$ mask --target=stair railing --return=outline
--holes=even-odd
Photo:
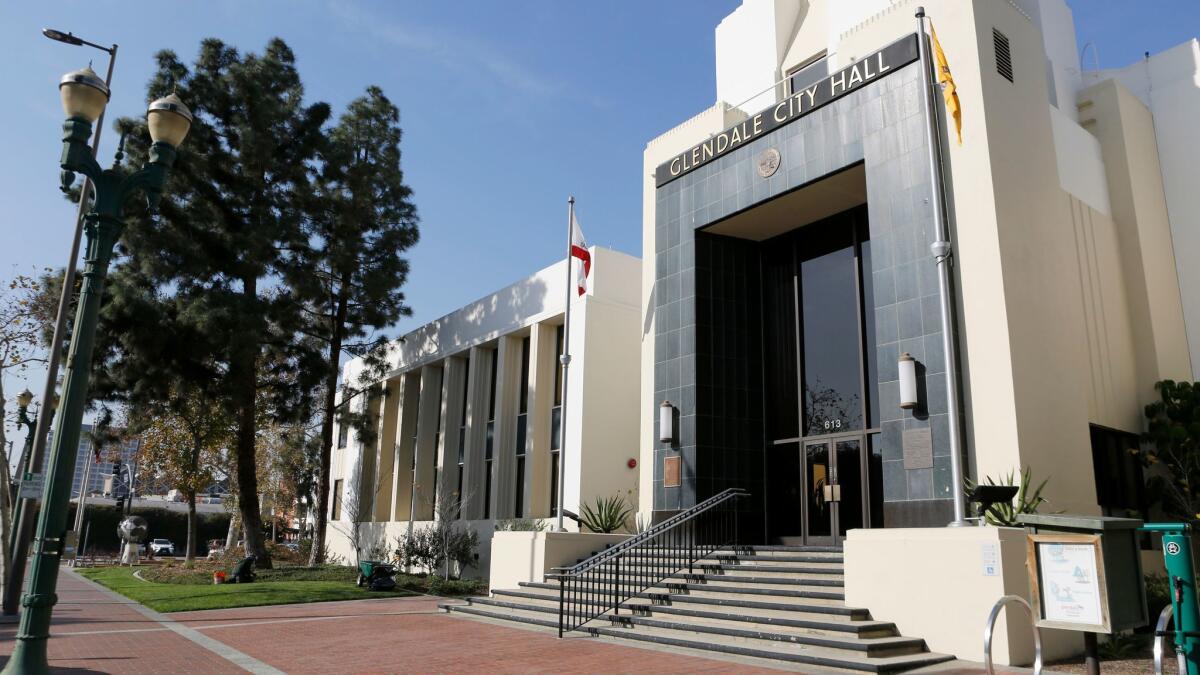
[[[621,604],[686,568],[693,575],[695,562],[723,547],[736,546],[738,541],[738,501],[749,494],[740,488],[730,488],[628,539],[570,567],[556,568],[548,577],[559,581],[559,637],[608,612],[618,617]]]

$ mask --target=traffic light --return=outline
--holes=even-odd
[[[115,460],[112,464],[112,473],[115,478],[119,477],[121,470],[121,464]]]
[[[116,497],[116,506],[118,513],[122,513],[124,509],[125,497],[126,496],[122,495]]]

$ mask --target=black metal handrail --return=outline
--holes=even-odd
[[[739,488],[730,488],[624,541],[570,567],[557,568],[548,576],[558,579],[560,587],[559,610],[559,636],[611,611],[617,617],[621,604],[686,568],[691,575],[696,561],[723,547],[738,544],[738,520],[737,501],[749,493]]]

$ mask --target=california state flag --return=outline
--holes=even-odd
[[[572,209],[570,221],[570,239],[571,243],[570,252],[570,262],[572,266],[572,275],[577,281],[578,295],[582,296],[586,293],[591,267],[591,256],[579,224]]]

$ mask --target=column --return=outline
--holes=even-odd
[[[461,498],[458,493],[458,456],[460,439],[465,440],[462,428],[465,421],[464,399],[467,393],[467,380],[468,359],[461,357],[449,357],[443,363],[442,392],[442,428],[441,441],[437,450],[440,480],[439,491],[439,512],[453,519],[457,510],[451,507]]]
[[[397,420],[395,464],[392,505],[392,520],[405,521],[409,520],[412,495],[412,470],[414,454],[414,443],[420,394],[420,371],[410,371],[401,376],[401,401]]]
[[[530,391],[528,408],[529,430],[527,436],[525,489],[526,501],[524,512],[531,517],[550,517],[551,482],[556,478],[551,475],[551,413],[555,399],[555,374],[558,357],[556,340],[557,326],[543,322],[531,326],[530,366],[528,386]]]
[[[484,511],[483,505],[484,485],[483,475],[488,406],[490,394],[490,374],[494,351],[485,347],[473,347],[470,352],[470,362],[467,383],[466,440],[464,469],[462,518],[470,520],[481,519]]]
[[[504,336],[498,339],[497,357],[499,361],[497,372],[494,439],[493,485],[491,514],[493,519],[505,519],[515,517],[515,451],[521,365],[522,337]]]
[[[396,421],[400,406],[400,378],[393,378],[380,385],[382,414],[378,416],[376,428],[376,449],[375,466],[377,467],[372,484],[373,521],[384,522],[390,518],[392,504],[395,464]]]
[[[434,484],[437,466],[438,444],[438,437],[442,399],[442,367],[438,365],[427,365],[421,368],[419,401],[416,426],[415,469],[416,495],[414,500],[415,520],[433,520],[436,489]]]

